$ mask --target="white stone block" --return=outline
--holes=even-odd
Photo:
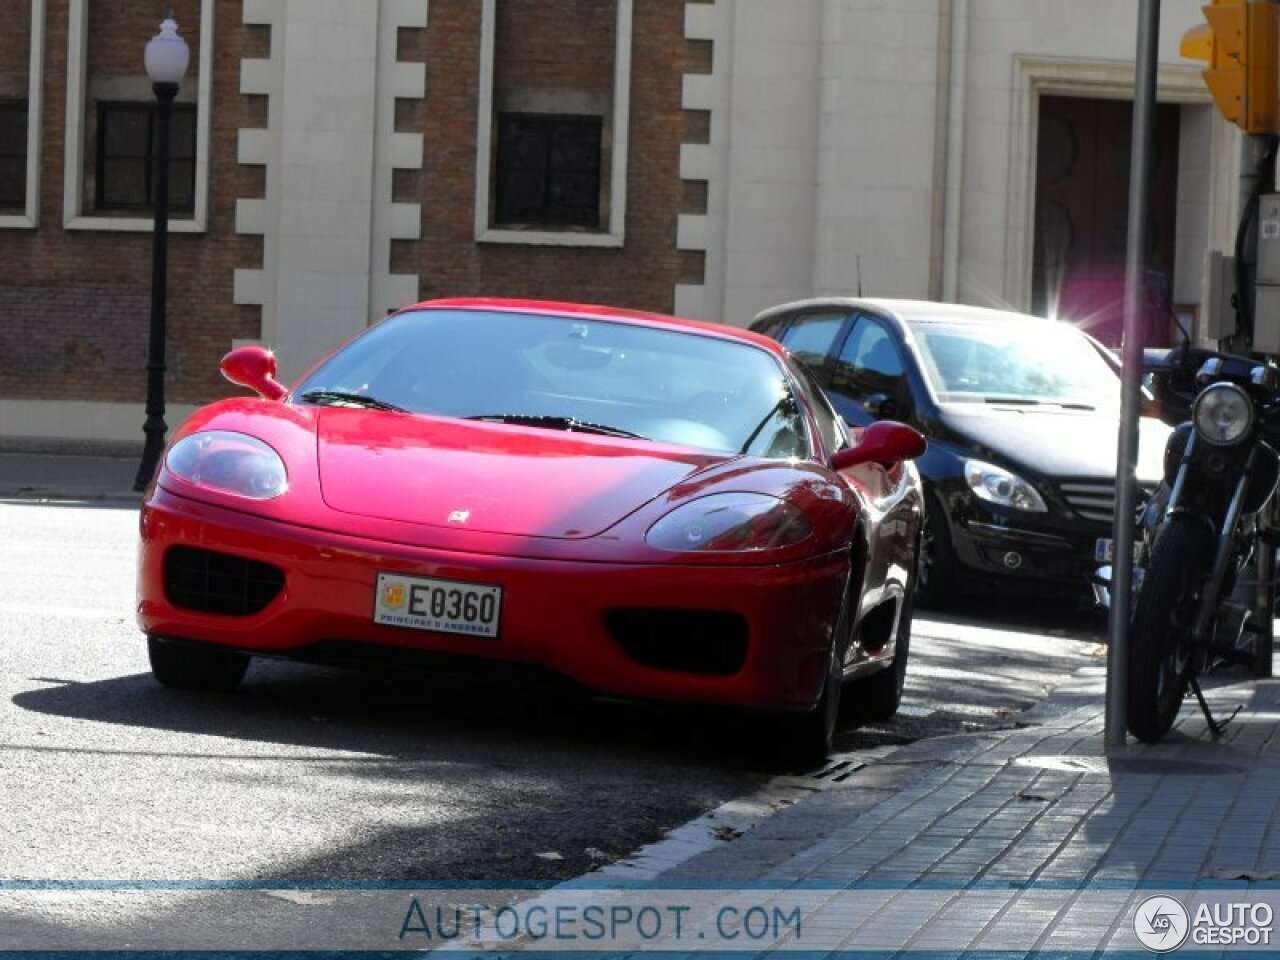
[[[696,144],[682,144],[680,150],[680,178],[686,180],[710,180],[714,170],[714,153],[710,145]]]
[[[678,218],[677,233],[677,249],[686,250],[708,250],[708,218],[704,215],[680,214]]]
[[[692,40],[713,40],[716,36],[717,9],[714,4],[686,3],[685,8],[685,38]]]
[[[245,95],[268,95],[273,92],[273,66],[272,61],[264,59],[243,59],[241,63],[240,92]]]
[[[423,135],[414,133],[393,133],[386,137],[383,146],[388,165],[396,169],[421,169],[423,164]]]
[[[423,28],[428,27],[429,0],[381,0],[380,16],[385,20],[394,22],[397,26]]]
[[[685,74],[682,79],[682,106],[686,109],[708,110],[712,108],[715,102],[717,81],[714,75],[696,74]]]
[[[387,212],[387,231],[390,238],[400,240],[408,240],[419,239],[421,235],[422,215],[421,205],[414,203],[394,203],[389,205]]]
[[[244,0],[243,4],[242,19],[245,25],[275,25],[283,22],[285,10],[285,0]]]
[[[268,216],[268,206],[264,199],[240,198],[236,200],[235,229],[238,234],[247,235],[263,235],[267,232]]]
[[[676,284],[674,288],[674,302],[673,311],[675,315],[692,319],[715,319],[705,316],[704,311],[706,299],[706,287],[702,285]]]
[[[233,276],[233,302],[238,305],[261,305],[265,303],[266,280],[264,271],[256,269],[235,269]]]
[[[424,63],[404,63],[398,62],[385,68],[389,77],[387,93],[397,98],[420,99],[425,96],[426,84],[426,68]]]
[[[237,155],[238,163],[248,165],[263,165],[269,162],[271,155],[271,147],[273,140],[271,130],[248,128],[239,130],[238,135],[238,150]]]

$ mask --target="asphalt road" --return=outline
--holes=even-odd
[[[699,715],[557,700],[471,683],[428,684],[256,661],[242,689],[229,697],[162,690],[149,676],[144,642],[132,620],[137,508],[0,501],[0,880],[548,880],[574,876],[622,856],[726,800],[753,792],[768,780],[747,751],[731,746],[733,730]],[[1010,724],[1068,670],[1095,661],[1103,622],[1096,616],[1059,607],[978,599],[946,618],[918,613],[905,709],[892,724],[841,731],[838,747],[848,750]]]

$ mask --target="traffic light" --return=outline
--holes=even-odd
[[[1222,116],[1250,134],[1271,133],[1280,129],[1280,67],[1277,62],[1280,52],[1280,6],[1270,0],[1216,0],[1202,9],[1208,23],[1191,28],[1182,38],[1181,53],[1186,58],[1205,60],[1210,65],[1202,74]]]

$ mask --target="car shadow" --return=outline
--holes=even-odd
[[[255,659],[243,684],[232,694],[165,689],[147,673],[89,682],[73,682],[51,677],[33,678],[48,686],[15,694],[11,701],[21,709],[66,718],[254,743],[256,756],[269,756],[261,748],[275,743],[287,757],[291,748],[355,753],[369,757],[448,764],[457,756],[498,769],[528,767],[532,755],[544,763],[607,767],[619,764],[655,764],[676,772],[685,767],[757,779],[779,769],[759,742],[762,725],[754,716],[704,707],[615,701],[572,691],[491,684],[478,677],[397,675]],[[239,747],[230,747],[227,755],[239,755]]]

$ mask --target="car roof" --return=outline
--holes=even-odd
[[[780,358],[786,354],[775,340],[741,327],[625,308],[570,302],[515,298],[485,297],[466,297],[429,300],[405,307],[402,311],[432,309],[474,310],[581,317],[708,335],[721,339],[746,343],[765,349]]]
[[[891,315],[910,325],[933,323],[961,324],[966,323],[989,325],[995,323],[1031,323],[1058,325],[1055,321],[1021,312],[935,301],[886,298],[821,297],[797,301],[773,307],[758,314],[752,322],[752,326],[780,314],[825,307],[836,307],[849,310],[862,309]]]

